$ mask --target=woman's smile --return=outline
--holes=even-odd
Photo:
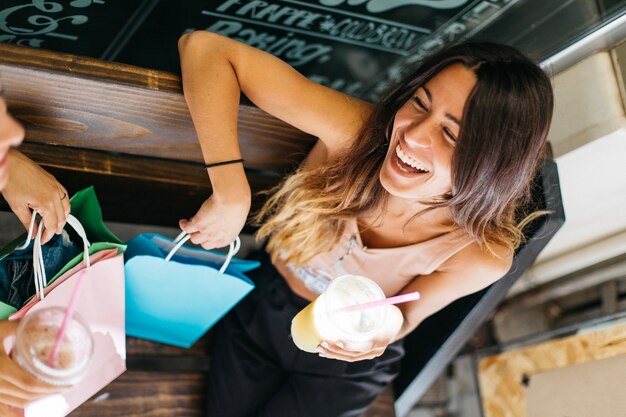
[[[393,161],[402,174],[407,174],[416,175],[428,173],[431,171],[422,163],[413,157],[404,152],[400,144],[396,146],[395,158],[394,156]]]

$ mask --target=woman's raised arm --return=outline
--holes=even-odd
[[[223,36],[204,31],[198,31],[182,36],[179,41],[179,49],[185,97],[198,135],[204,159],[207,164],[239,159],[240,155],[237,132],[237,118],[240,93],[244,93],[253,103],[268,113],[321,140],[330,154],[344,147],[355,137],[371,110],[369,104],[312,82],[284,62],[270,54]],[[192,242],[200,244],[207,249],[226,245],[235,239],[245,223],[250,206],[250,189],[241,163],[210,168],[208,172],[214,193],[203,205],[195,216],[188,220],[181,220],[180,227],[190,233]]]
[[[205,130],[200,119],[196,122],[195,116],[204,116],[209,121],[221,120],[230,129],[234,129],[235,118],[240,90],[244,93],[256,106],[291,125],[322,140],[329,149],[344,146],[345,142],[354,137],[370,112],[370,104],[323,86],[311,81],[283,61],[268,53],[229,38],[206,31],[196,31],[182,36],[179,43],[185,95],[190,106],[197,130]],[[220,114],[228,119],[217,119],[214,115]],[[200,140],[208,139],[199,131]]]

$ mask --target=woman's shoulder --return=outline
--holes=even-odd
[[[464,279],[476,280],[478,285],[482,287],[495,281],[504,276],[511,268],[514,254],[513,250],[502,245],[490,244],[489,246],[480,244],[476,242],[472,242],[450,258],[440,266],[439,270],[451,274],[459,274],[464,276]]]

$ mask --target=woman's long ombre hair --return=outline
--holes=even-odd
[[[305,264],[315,256],[332,248],[342,236],[346,220],[374,208],[385,207],[387,193],[379,181],[379,175],[387,150],[396,112],[414,95],[415,91],[443,69],[454,63],[461,63],[476,74],[477,82],[466,103],[452,163],[452,193],[434,197],[430,208],[447,207],[454,221],[480,244],[490,249],[492,244],[514,250],[522,241],[522,230],[516,219],[516,212],[527,200],[533,178],[536,174],[552,116],[553,96],[550,80],[539,67],[513,48],[489,43],[467,42],[450,47],[425,60],[418,69],[408,76],[379,103],[351,146],[341,154],[319,167],[303,167],[284,181],[274,192],[254,219],[262,226],[258,233],[258,239],[269,238],[268,247],[274,261],[278,255],[288,263]]]

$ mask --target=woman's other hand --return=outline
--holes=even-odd
[[[205,201],[196,214],[188,220],[184,219],[180,220],[179,227],[190,235],[190,240],[206,249],[212,249],[226,246],[235,241],[245,224],[251,206],[251,192],[241,163],[210,168],[209,173],[214,192],[211,197]]]
[[[322,342],[318,348],[319,356],[322,357],[352,362],[376,358],[382,355],[389,344],[393,342],[398,334],[403,324],[404,320],[402,313],[399,308],[394,305],[389,305],[385,322],[378,334],[368,343],[360,343],[357,345],[352,345],[347,341],[340,340],[335,342],[327,340]]]
[[[10,338],[15,336],[15,332],[17,325],[16,321],[0,320],[0,415],[5,416],[19,416],[12,407],[18,408],[22,408],[28,403],[39,398],[57,393],[60,391],[58,387],[54,387],[44,383],[25,371],[11,359],[5,350],[5,346],[10,343]]]
[[[9,171],[9,180],[2,192],[4,197],[11,209],[17,216],[26,229],[28,229],[32,214],[31,209],[38,212],[41,216],[45,228],[42,235],[42,243],[48,242],[55,233],[60,235],[67,220],[70,210],[69,198],[66,189],[50,174],[34,162],[13,148],[10,152]]]

